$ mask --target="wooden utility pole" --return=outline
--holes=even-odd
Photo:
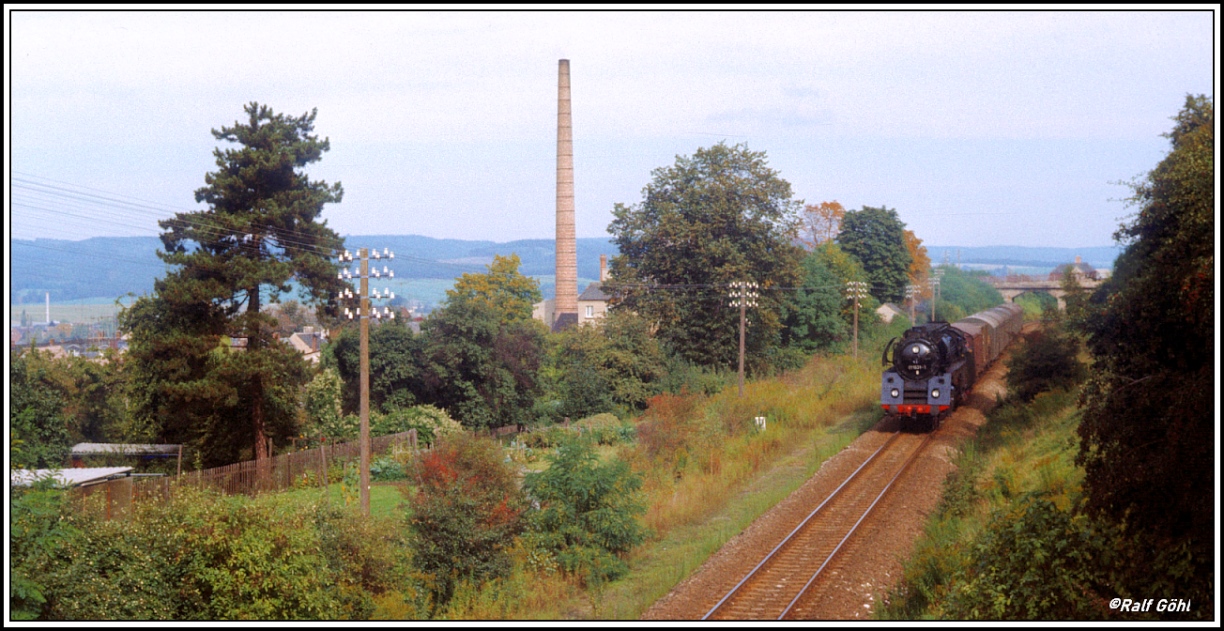
[[[360,426],[360,464],[359,495],[362,512],[368,516],[370,512],[369,498],[370,484],[369,474],[370,456],[369,415],[369,318],[374,317],[395,317],[389,309],[383,314],[370,307],[369,278],[371,274],[369,267],[370,251],[366,248],[360,248],[358,254],[360,259],[358,307],[355,316],[359,319],[360,333],[360,402],[359,406]],[[340,257],[341,261],[351,262],[354,258],[346,250]],[[341,272],[340,278],[352,278],[352,273]],[[382,273],[376,269],[372,272],[375,277],[381,277]],[[382,258],[376,249],[373,254],[376,259]],[[394,294],[388,290],[385,297],[393,298]],[[352,292],[346,290],[345,297],[352,298]],[[393,277],[393,273],[383,268],[388,277]],[[393,258],[393,254],[384,250],[388,258]],[[355,315],[347,309],[347,315],[351,318]],[[374,298],[383,297],[375,290]]]
[[[758,287],[757,283],[748,281],[732,282],[730,296],[732,300],[730,306],[734,307],[738,306],[740,311],[739,345],[738,380],[738,396],[743,397],[745,350],[746,322],[746,310],[748,306],[757,307],[756,299],[760,295],[755,291]]]
[[[938,267],[934,272],[934,277],[930,279],[932,291],[931,321],[936,322],[936,305],[939,295],[939,291],[943,269]]]
[[[847,281],[847,298],[854,300],[854,312],[853,327],[854,333],[853,348],[854,356],[857,360],[858,354],[858,319],[860,299],[865,297],[867,293],[867,283],[860,281]]]
[[[368,353],[369,317],[368,277],[369,271],[368,259],[369,253],[367,248],[361,248],[359,252],[360,260],[360,299],[359,303],[360,331],[360,486],[359,492],[361,509],[364,515],[368,516],[370,512],[369,497],[369,361]]]

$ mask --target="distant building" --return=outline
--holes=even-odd
[[[68,349],[61,345],[48,345],[48,346],[36,348],[39,351],[49,353],[53,359],[60,359],[68,357],[71,354]]]
[[[595,322],[605,317],[607,312],[609,296],[603,292],[601,282],[594,282],[589,285],[578,298],[578,325]]]
[[[551,328],[555,314],[555,299],[546,299],[533,305],[532,317],[542,322]]]
[[[306,360],[316,363],[320,362],[321,348],[326,336],[324,332],[316,332],[312,326],[305,326],[302,331],[293,333],[286,341],[296,350],[301,353]]]
[[[908,315],[906,311],[894,303],[889,302],[881,305],[875,310],[877,313],[885,323],[891,323],[894,318],[899,315],[908,318]]]
[[[1049,274],[1048,280],[1061,282],[1065,276],[1069,273],[1079,282],[1086,280],[1100,280],[1101,276],[1096,269],[1089,264],[1083,262],[1080,256],[1075,256],[1075,262],[1061,265]]]
[[[607,278],[607,255],[600,254],[600,272],[599,281],[590,283],[577,299],[577,317],[576,322],[568,323],[556,321],[556,301],[552,299],[547,299],[534,304],[532,317],[545,323],[555,332],[566,326],[574,324],[580,325],[595,322],[606,317],[610,296],[603,292],[602,285]]]

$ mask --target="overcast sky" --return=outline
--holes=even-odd
[[[342,235],[397,234],[503,241],[554,236],[557,67],[563,57],[571,62],[578,237],[606,237],[614,203],[637,204],[653,170],[722,140],[767,153],[770,164],[808,204],[835,199],[848,208],[887,205],[929,245],[1102,246],[1127,214],[1124,182],[1150,170],[1168,150],[1167,132],[1187,93],[1212,95],[1215,15],[1209,11],[1017,12],[74,12],[6,11],[10,159],[8,233],[14,238],[157,235],[156,219],[199,207],[192,196],[214,165],[212,129],[235,123],[250,100],[296,116],[317,107],[316,132],[331,141],[331,151],[310,170],[311,177],[344,184],[344,201],[323,211],[329,225]]]

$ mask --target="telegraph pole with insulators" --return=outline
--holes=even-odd
[[[757,292],[758,284],[750,281],[731,282],[731,291],[729,296],[732,300],[730,306],[739,307],[740,313],[739,342],[738,382],[739,390],[739,396],[743,397],[745,349],[746,309],[750,307],[756,307],[759,295]]]
[[[867,283],[862,281],[849,281],[846,283],[847,291],[847,298],[854,300],[854,317],[853,321],[854,333],[853,349],[856,360],[858,356],[858,320],[860,300],[867,296]]]
[[[370,299],[394,298],[394,293],[387,288],[383,294],[376,289],[371,297],[369,289],[369,278],[393,278],[395,273],[384,265],[381,271],[376,268],[371,272],[369,265],[370,250],[362,247],[357,254],[361,265],[356,273],[346,269],[338,274],[341,280],[350,280],[355,277],[360,279],[358,294],[354,295],[350,288],[345,290],[340,297],[359,301],[355,312],[346,307],[345,314],[349,319],[358,319],[360,323],[360,470],[359,493],[361,508],[364,515],[369,516],[370,512],[370,485],[369,469],[370,461],[369,412],[369,319],[395,318],[394,312],[384,306],[383,311],[370,307]],[[372,256],[376,261],[382,259],[393,260],[394,254],[385,248],[381,254],[375,248]],[[341,262],[351,263],[355,258],[347,250],[339,256]]]
[[[941,278],[944,272],[943,268],[938,268],[933,273],[934,277],[930,280],[932,291],[932,298],[931,319],[932,323],[936,321],[936,306],[940,293]]]

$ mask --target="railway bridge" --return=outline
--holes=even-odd
[[[1033,276],[1014,276],[990,277],[984,279],[1001,292],[1006,302],[1014,302],[1015,298],[1026,293],[1045,292],[1056,298],[1059,310],[1065,310],[1065,291],[1060,280],[1051,280],[1047,277]],[[1102,281],[1085,275],[1076,274],[1075,277],[1080,287],[1090,290],[1099,287]]]

